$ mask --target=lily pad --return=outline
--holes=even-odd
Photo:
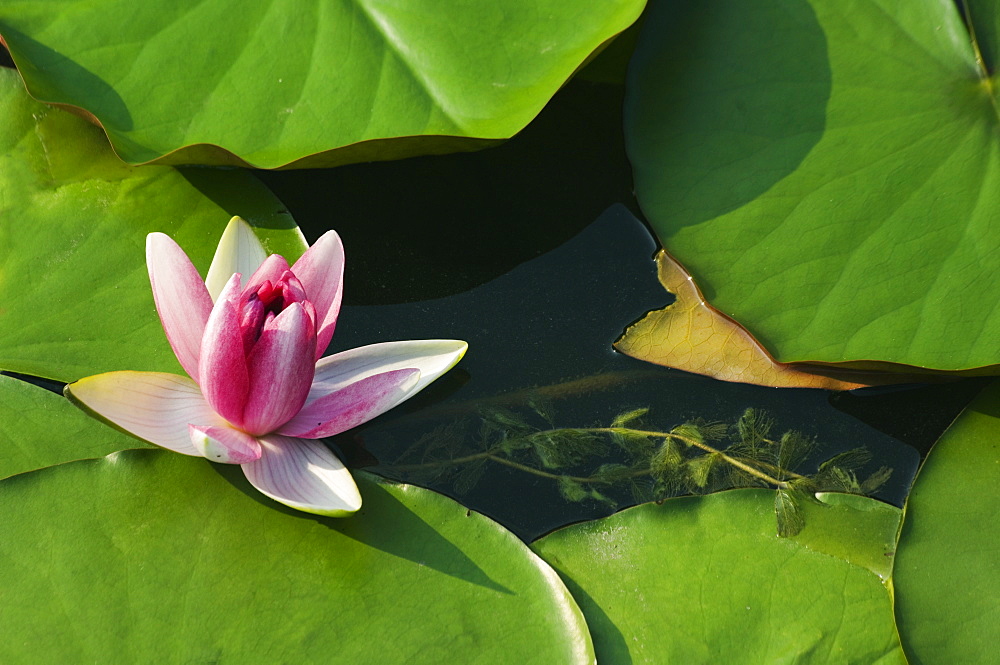
[[[150,447],[146,443],[108,427],[91,418],[59,395],[17,379],[0,375],[0,478],[75,460],[100,457],[124,449]]]
[[[780,362],[877,360],[949,371],[998,364],[1000,281],[1000,154],[997,150],[998,115],[992,64],[983,69],[955,3],[862,0],[846,11],[834,2],[780,0],[763,7],[735,0],[716,3],[709,14],[696,2],[685,0],[651,6],[632,64],[625,130],[640,203],[667,250],[688,268],[712,305],[743,324]],[[996,53],[995,1],[972,3],[971,19],[984,54]]]
[[[894,582],[897,620],[906,650],[915,663],[995,663],[1000,635],[1000,608],[995,601],[1000,594],[1000,559],[997,555],[997,506],[1000,501],[1000,384],[994,382],[973,402],[934,446],[918,475],[908,500],[899,542]]]
[[[351,519],[318,518],[282,508],[257,494],[236,467],[214,467],[206,461],[159,451],[126,451],[103,459],[75,462],[11,478],[0,483],[0,523],[5,537],[0,545],[0,562],[5,570],[0,611],[5,637],[0,646],[2,662],[162,662],[166,653],[170,662],[282,662],[487,663],[593,663],[593,652],[582,615],[556,574],[522,543],[494,522],[427,490],[360,478],[365,507]]]
[[[0,298],[3,325],[0,329],[0,368],[65,381],[100,372],[125,369],[180,372],[156,315],[145,266],[145,235],[158,230],[172,235],[188,252],[198,268],[206,272],[219,237],[232,215],[240,214],[253,224],[270,251],[295,258],[306,248],[301,234],[279,202],[251,174],[229,170],[178,170],[171,167],[129,167],[115,157],[99,129],[72,114],[37,103],[26,94],[16,73],[0,69],[0,113],[6,120],[0,127]]]
[[[511,0],[502,4],[423,0],[392,4],[359,0],[337,3],[295,0],[249,6],[237,0],[197,2],[90,0],[0,7],[0,31],[32,94],[40,100],[83,108],[102,124],[120,156],[130,163],[236,164],[264,167],[333,165],[481,147],[489,140],[508,138],[525,126],[590,54],[637,19],[645,0],[581,3],[577,0]]]
[[[893,622],[890,597],[879,576],[886,574],[886,546],[893,542],[900,511],[866,498],[852,497],[836,506],[811,510],[801,533],[791,540],[775,537],[774,492],[750,489],[641,505],[604,519],[564,528],[535,542],[532,547],[561,574],[581,606],[591,628],[599,662],[756,663],[905,663]]]

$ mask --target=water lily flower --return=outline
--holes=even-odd
[[[318,439],[341,433],[371,419],[411,397],[456,364],[464,354],[468,344],[457,340],[426,340],[379,343],[321,357],[333,334],[341,303],[344,254],[339,236],[330,230],[290,266],[281,255],[268,255],[246,222],[234,216],[223,235],[205,281],[185,253],[170,237],[158,232],[147,236],[146,260],[156,308],[168,340],[186,376],[157,372],[117,371],[84,378],[65,387],[68,398],[128,433],[167,449],[223,463],[240,464],[249,482],[265,495],[291,507],[311,513],[339,516],[351,514],[361,507],[361,496],[350,474],[333,452]]]

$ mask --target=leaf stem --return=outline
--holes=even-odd
[[[557,433],[571,429],[576,432],[612,434],[629,434],[664,439],[674,439],[712,454],[718,455],[729,464],[777,488],[784,489],[788,487],[788,482],[777,478],[715,448],[701,441],[681,434],[619,427],[597,427],[593,428],[555,428],[540,433]],[[406,472],[445,466],[455,466],[483,459],[538,476],[555,480],[566,479],[581,483],[595,483],[608,484],[610,481],[592,476],[585,477],[551,473],[507,458],[496,454],[491,450],[447,460],[404,465],[389,465],[393,470]],[[755,463],[774,471],[795,478],[805,477],[768,463],[755,461]],[[620,477],[621,479],[641,477],[652,474],[651,469],[640,469]]]
[[[775,478],[703,442],[693,438],[671,432],[660,432],[644,430],[638,430],[627,428],[595,428],[595,431],[637,434],[657,438],[671,438],[699,448],[712,454],[716,454],[730,464],[770,484],[783,489],[787,488],[787,482]]]
[[[496,455],[489,451],[483,452],[457,458],[417,464],[401,465],[386,465],[396,471],[416,471],[443,466],[455,466],[483,459],[494,462],[542,477],[556,480],[567,479],[583,483],[608,482],[591,477],[570,476],[563,474],[555,474]],[[635,475],[647,475],[648,470]]]

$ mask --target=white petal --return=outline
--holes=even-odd
[[[189,435],[192,442],[201,455],[214,462],[229,464],[242,464],[258,459],[261,455],[261,448],[260,443],[255,437],[230,427],[226,427],[189,425]]]
[[[264,247],[251,228],[244,220],[237,216],[231,219],[220,240],[206,278],[205,283],[214,303],[233,274],[240,272],[243,276],[243,285],[267,257]]]
[[[328,394],[366,377],[398,369],[415,368],[420,371],[420,379],[385,410],[389,409],[410,398],[454,366],[464,355],[468,347],[467,342],[456,340],[411,340],[405,341],[387,342],[360,347],[322,358],[316,365],[315,377],[306,401],[306,405]]]
[[[120,371],[86,377],[65,387],[67,397],[127,432],[159,446],[187,455],[202,456],[191,442],[188,424],[203,426],[226,426],[225,421],[210,408],[197,385],[187,377],[167,373]]]
[[[260,492],[281,503],[301,511],[328,516],[347,516],[357,511],[361,506],[361,496],[351,475],[338,458],[321,442],[275,435],[260,438],[262,453],[260,459],[241,465],[246,477]]]

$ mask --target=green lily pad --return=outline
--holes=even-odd
[[[252,5],[234,0],[193,2],[105,0],[0,6],[0,30],[32,94],[40,100],[84,108],[102,124],[120,156],[130,163],[236,164],[263,167],[333,165],[481,147],[485,140],[509,138],[527,124],[593,51],[633,23],[643,8],[645,0],[581,3],[577,0],[509,0],[501,5],[460,1],[418,0],[393,4],[357,0],[337,3],[297,0]]]
[[[885,544],[893,542],[900,511],[862,497],[853,497],[827,509],[810,510],[803,530],[796,538],[784,539],[775,536],[774,492],[750,489],[641,505],[601,520],[563,528],[535,542],[532,547],[560,573],[582,608],[590,626],[599,662],[741,663],[870,663],[882,665],[905,663],[894,626],[889,593],[871,567],[871,560],[885,557]]]
[[[146,443],[108,427],[91,418],[59,395],[17,379],[0,375],[0,478],[75,460],[100,457],[125,449],[149,447]]]
[[[995,663],[1000,639],[1000,609],[996,600],[1000,593],[1000,559],[997,555],[997,506],[1000,501],[1000,383],[993,383],[971,404],[933,448],[918,475],[908,500],[899,542],[894,580],[897,620],[905,649],[915,663]]]
[[[669,252],[688,268],[711,303],[746,326],[780,361],[888,361],[951,371],[999,364],[1000,297],[1000,160],[995,81],[984,73],[955,3],[862,0],[846,11],[838,3],[784,0],[761,6],[736,0],[715,3],[708,14],[697,1],[657,2],[646,18],[630,73],[625,130],[640,204]],[[995,0],[973,3],[972,18],[985,53],[996,52]]]
[[[0,563],[7,572],[0,586],[0,619],[4,627],[0,658],[4,662],[166,662],[428,663],[593,663],[593,651],[581,613],[556,574],[522,543],[496,523],[430,491],[360,478],[365,507],[350,519],[318,518],[283,508],[254,492],[236,467],[214,467],[207,461],[160,451],[125,451],[103,459],[75,462],[17,476],[0,482]]]
[[[145,235],[158,230],[173,236],[205,274],[229,216],[239,214],[255,225],[268,250],[296,258],[306,248],[302,236],[281,204],[250,174],[233,170],[193,169],[181,171],[170,167],[129,167],[115,157],[99,129],[72,114],[37,103],[26,94],[15,71],[0,69],[0,157],[0,334],[0,368],[65,381],[100,372],[125,369],[180,372],[155,313],[145,265]]]

